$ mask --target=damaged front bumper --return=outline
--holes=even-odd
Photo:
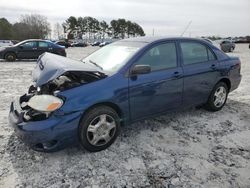
[[[65,115],[60,115],[52,114],[46,119],[35,121],[26,121],[24,117],[26,111],[21,107],[20,102],[20,98],[17,98],[11,103],[9,115],[9,124],[14,128],[17,135],[28,145],[33,149],[39,151],[46,151],[44,152],[55,151],[61,149],[68,145],[78,142],[78,136],[77,131],[81,115],[81,112],[76,112]]]

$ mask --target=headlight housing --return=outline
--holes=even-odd
[[[30,98],[30,100],[28,102],[28,106],[29,106],[35,110],[43,112],[51,112],[56,110],[60,108],[63,104],[63,100],[59,98],[52,95],[37,95]]]

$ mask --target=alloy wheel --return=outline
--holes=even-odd
[[[214,94],[214,105],[218,108],[220,108],[224,104],[226,100],[227,94],[226,88],[222,86],[221,86],[217,88]]]
[[[87,138],[89,143],[95,146],[102,146],[106,144],[114,137],[116,129],[116,123],[114,119],[114,118],[107,114],[103,114],[94,118],[90,123],[87,129]]]
[[[9,61],[14,61],[14,56],[12,55],[8,55],[7,58]]]

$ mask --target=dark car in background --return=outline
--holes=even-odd
[[[220,46],[222,51],[227,52],[233,52],[235,48],[235,43],[229,40],[224,40],[220,42]]]
[[[83,42],[74,42],[73,44],[72,42],[72,47],[87,47],[87,43]]]
[[[56,41],[55,44],[62,46],[64,46],[66,48],[73,46],[68,42],[64,41]]]
[[[106,41],[101,43],[100,42],[99,47],[102,47],[107,45],[111,43],[112,42]]]
[[[145,37],[141,38],[126,39],[116,42],[99,49],[81,61],[74,60],[47,53],[41,56],[33,73],[33,83],[28,92],[11,103],[9,121],[21,138],[34,149],[40,151],[53,151],[73,143],[79,143],[86,149],[90,151],[100,151],[110,146],[115,140],[119,133],[121,124],[128,124],[167,112],[190,107],[203,105],[209,111],[220,111],[226,103],[228,94],[239,86],[241,79],[240,71],[241,67],[240,59],[236,57],[230,57],[212,44],[204,40],[188,38],[151,38]]]
[[[66,56],[65,47],[58,45],[50,41],[46,40],[34,39],[29,39],[31,40],[26,40],[9,47],[6,47],[0,48],[0,59],[4,59],[8,61],[14,61],[17,59],[36,59],[42,54],[46,52],[48,52],[59,55],[64,56]]]
[[[90,45],[95,46],[99,46],[100,44],[100,42],[98,41],[96,41]]]

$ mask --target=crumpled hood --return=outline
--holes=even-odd
[[[94,65],[71,59],[57,55],[49,53],[44,53],[38,58],[36,67],[35,68],[32,74],[33,80],[35,82],[35,86],[37,87],[42,85],[50,81],[55,79],[61,75],[68,71],[78,71],[93,72],[97,72],[104,73],[102,70]]]

